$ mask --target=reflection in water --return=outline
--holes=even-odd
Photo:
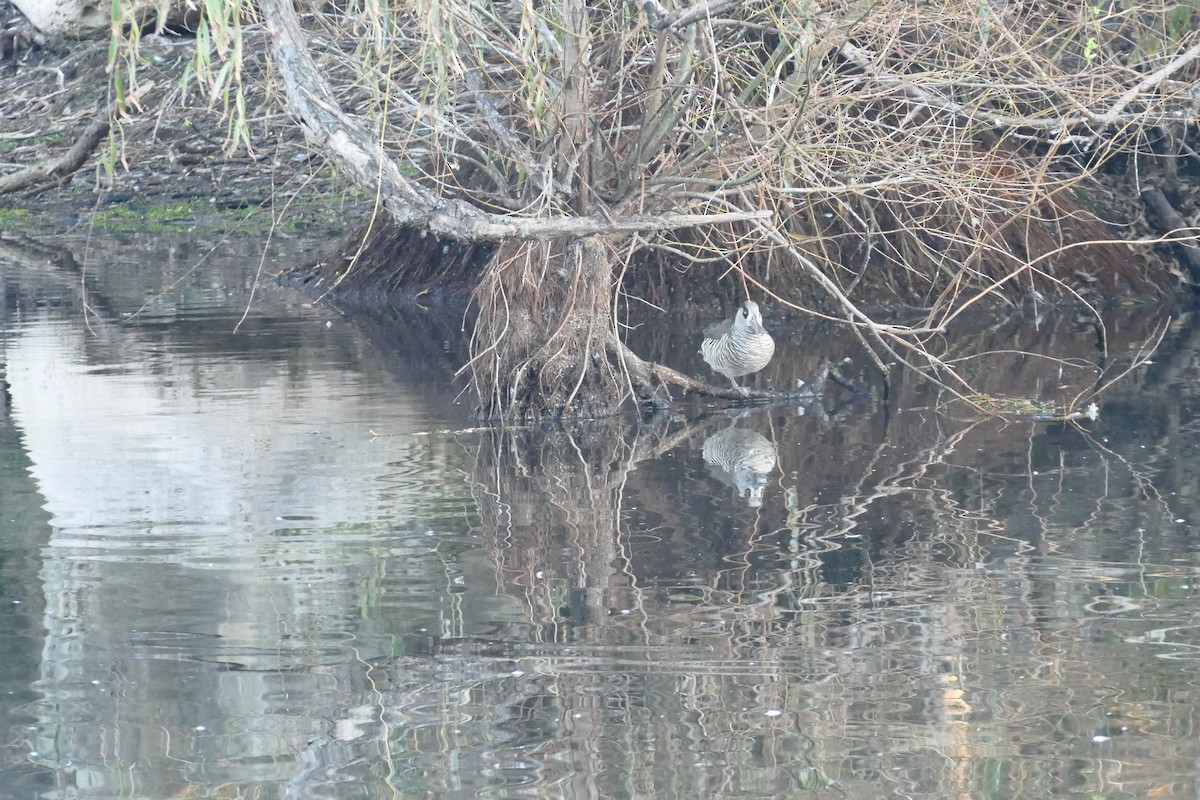
[[[838,425],[791,409],[761,409],[717,430],[699,420],[601,421],[552,429],[473,430],[415,362],[393,370],[338,318],[267,289],[239,333],[232,333],[246,299],[238,263],[127,324],[116,322],[149,280],[90,287],[101,315],[84,324],[78,276],[35,275],[8,285],[0,342],[12,403],[0,426],[0,669],[3,795],[49,798],[740,797],[1170,797],[1196,794],[1199,546],[1194,530],[1200,426],[1187,349],[1159,354],[1152,381],[1109,390],[1098,421],[1080,426],[952,419],[925,386],[898,384],[890,418],[869,408]],[[764,379],[785,386],[807,366],[776,357]],[[709,473],[718,465],[748,503],[732,503]],[[1051,338],[1084,354],[1092,343],[1063,326]],[[1022,366],[998,378],[1015,391]],[[693,354],[684,336],[672,352]]]
[[[718,474],[721,479],[738,490],[740,498],[750,507],[762,506],[763,493],[770,475],[777,463],[777,452],[773,443],[763,435],[752,430],[730,427],[713,433],[704,442],[703,455],[705,462],[718,468]]]

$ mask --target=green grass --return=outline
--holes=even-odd
[[[0,230],[5,230],[18,227],[27,227],[29,210],[22,208],[4,208],[0,207]]]
[[[186,233],[258,235],[273,229],[290,234],[300,233],[327,219],[332,212],[323,198],[316,196],[289,203],[282,220],[276,221],[275,214],[279,209],[256,205],[234,208],[228,201],[217,207],[207,196],[182,199],[148,196],[126,196],[94,210],[88,208],[94,201],[94,195],[88,192],[63,201],[56,210],[46,209],[35,203],[32,207],[0,207],[0,230],[16,230],[28,232],[43,222],[53,228],[60,225],[57,211],[73,207],[75,211],[68,214],[77,224],[97,233],[121,233],[140,232],[170,236]]]
[[[197,198],[181,201],[168,201],[158,204],[128,203],[114,203],[103,208],[90,215],[89,222],[96,230],[119,232],[138,230],[153,233],[177,232],[184,227],[196,231],[226,232],[239,229],[251,230],[270,224],[270,210],[265,208],[223,209],[214,207],[207,199]]]
[[[16,135],[0,136],[0,154],[10,153],[21,148],[26,148],[41,143],[57,146],[68,145],[75,140],[65,131],[56,131],[45,134],[32,136]]]

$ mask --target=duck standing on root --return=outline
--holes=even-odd
[[[701,352],[705,360],[714,371],[728,377],[737,391],[744,397],[748,395],[748,390],[737,383],[736,378],[759,371],[769,363],[776,349],[773,339],[763,326],[761,313],[756,302],[747,299],[740,307],[733,318],[711,326],[704,331],[706,337],[701,344]]]

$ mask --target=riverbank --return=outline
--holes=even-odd
[[[331,244],[348,232],[363,199],[308,147],[300,130],[273,97],[262,48],[250,46],[244,67],[249,141],[231,145],[228,120],[184,79],[194,55],[194,38],[146,36],[143,40],[135,87],[137,103],[129,103],[108,137],[77,172],[0,197],[0,230],[47,234],[85,229],[92,233],[191,229],[210,230],[214,235],[252,231],[327,235]],[[54,42],[0,63],[0,176],[63,156],[108,102],[107,41]],[[249,40],[263,35],[261,31],[247,30]]]

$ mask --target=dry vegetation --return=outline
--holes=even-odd
[[[878,361],[900,361],[969,392],[923,343],[983,298],[1067,297],[1096,305],[1109,297],[1164,295],[1178,278],[1123,240],[1113,223],[1145,235],[1141,207],[1095,180],[1101,170],[1121,174],[1123,191],[1154,193],[1167,239],[1195,238],[1181,176],[1195,172],[1200,41],[1195,0],[1122,4],[901,2],[830,4],[728,0],[677,6],[567,0],[551,3],[420,0],[390,8],[368,3],[313,7],[300,16],[283,0],[264,0],[258,9],[225,8],[252,21],[262,12],[290,109],[312,141],[378,204],[367,240],[419,234],[496,248],[490,263],[459,261],[479,312],[469,370],[485,417],[604,413],[672,376],[647,371],[621,342],[614,320],[631,277],[655,262],[699,280],[730,279],[744,293],[844,320]],[[196,73],[233,113],[232,139],[244,139],[246,107],[237,90],[243,37],[226,33],[228,20],[208,20],[199,39]],[[866,311],[886,297],[925,310],[913,326],[885,325]],[[401,286],[409,264],[377,265],[352,258],[335,269]],[[428,268],[414,266],[414,283],[429,284]],[[396,251],[370,243],[357,253]]]
[[[681,269],[703,265],[790,306],[814,304],[859,328],[870,351],[927,370],[942,366],[919,342],[987,295],[1072,296],[1082,300],[1165,291],[1175,278],[1140,264],[1114,230],[1086,208],[1085,198],[1101,194],[1092,174],[1116,159],[1160,185],[1176,179],[1178,158],[1195,167],[1190,143],[1198,111],[1196,9],[1176,2],[1121,5],[901,3],[831,5],[727,1],[675,8],[568,1],[547,6],[461,2],[415,3],[391,14],[370,5],[314,15],[307,40],[320,50],[323,73],[355,76],[338,94],[340,110],[326,126],[312,117],[326,88],[286,74],[306,65],[290,56],[286,7],[264,4],[291,99],[317,141],[336,150],[335,132],[357,117],[363,135],[341,157],[362,183],[375,182],[392,217],[451,239],[509,241],[477,282],[474,375],[484,413],[500,416],[601,409],[621,399],[619,371],[580,354],[632,357],[610,334],[623,268],[603,269],[597,262],[636,267],[655,251]],[[862,310],[883,292],[927,310],[925,322],[910,328],[877,324]],[[579,248],[529,243],[575,235],[595,238],[595,258],[581,257]],[[581,406],[579,387],[619,387]]]

